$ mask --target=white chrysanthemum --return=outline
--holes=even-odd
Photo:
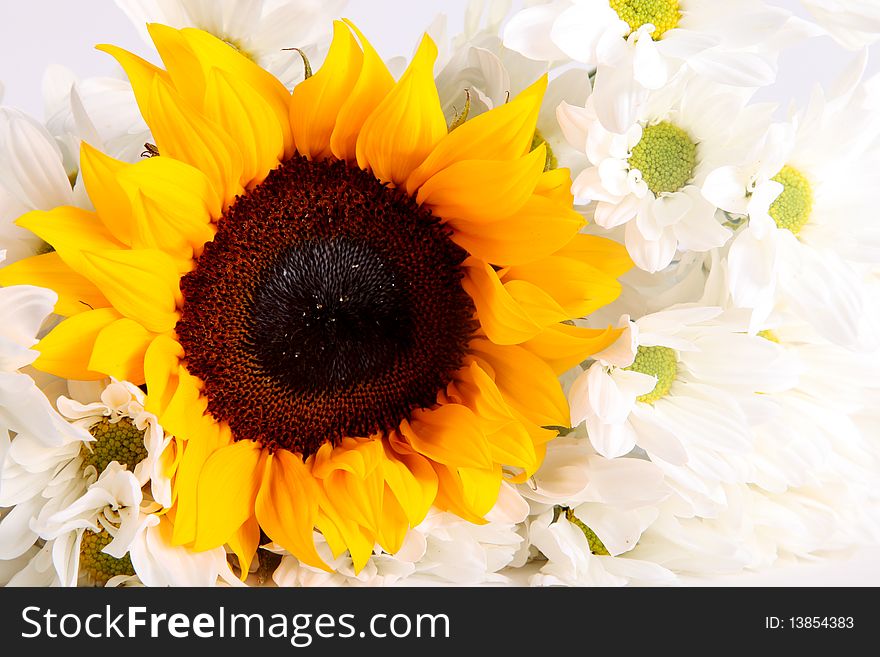
[[[132,384],[114,381],[100,392],[100,400],[83,403],[62,396],[57,403],[59,411],[70,420],[66,422],[46,403],[45,415],[54,414],[70,434],[59,437],[49,431],[20,433],[11,441],[1,474],[0,507],[12,507],[0,525],[0,559],[18,559],[36,543],[43,546],[11,581],[12,585],[52,585],[71,586],[81,583],[117,584],[136,580],[150,585],[208,585],[232,577],[222,548],[199,554],[171,545],[169,522],[156,514],[171,505],[171,484],[166,472],[174,458],[173,445],[153,415],[143,409],[143,393]]]
[[[653,273],[669,265],[678,250],[702,252],[723,245],[732,234],[716,217],[717,206],[706,199],[700,190],[704,181],[716,169],[734,160],[768,113],[765,106],[745,107],[749,94],[738,90],[727,89],[693,78],[649,95],[644,103],[635,103],[632,120],[627,119],[626,129],[620,134],[609,131],[598,118],[597,107],[602,101],[591,95],[584,108],[563,103],[558,110],[558,119],[570,143],[585,152],[592,165],[577,176],[571,189],[580,200],[597,202],[593,218],[599,226],[608,229],[624,225],[627,249],[637,266]]]
[[[729,255],[730,286],[735,305],[754,309],[752,329],[763,324],[776,303],[781,299],[827,338],[838,344],[851,347],[877,345],[877,325],[863,291],[863,271],[880,261],[880,231],[870,216],[876,203],[876,191],[880,186],[880,124],[875,113],[864,109],[858,80],[860,68],[846,76],[839,94],[829,100],[817,89],[809,106],[786,124],[775,124],[742,162],[721,168],[708,176],[703,193],[726,212],[749,217],[747,225],[739,231],[731,245]]]
[[[18,110],[0,106],[0,245],[6,252],[6,264],[11,264],[25,257],[33,255],[45,247],[45,243],[29,231],[14,224],[15,219],[30,210],[45,210],[61,205],[74,205],[74,196],[71,181],[65,168],[63,155],[57,143],[44,127]]]
[[[810,557],[880,541],[880,446],[871,438],[877,434],[876,396],[880,387],[877,354],[855,353],[828,342],[809,325],[789,312],[776,310],[762,327],[758,338],[775,345],[800,374],[790,387],[761,395],[760,403],[764,408],[750,425],[752,450],[740,465],[741,480],[724,482],[720,490],[722,503],[691,513],[674,498],[660,506],[660,516],[643,537],[635,553],[677,571],[706,575],[772,566],[778,559]],[[703,302],[730,305],[725,261],[715,252]]]
[[[43,78],[43,92],[47,130],[55,137],[61,148],[69,178],[77,181],[77,188],[82,187],[82,182],[78,179],[80,147],[81,140],[117,159],[127,162],[137,162],[145,151],[145,144],[154,141],[141,115],[130,83],[126,79],[106,78],[79,79],[70,69],[56,65],[48,68]],[[84,190],[75,190],[85,196]]]
[[[821,26],[844,47],[853,50],[857,50],[876,42],[880,37],[880,5],[874,0],[802,0],[803,4],[807,7]]]
[[[303,62],[298,54],[289,50],[297,47],[313,60],[325,52],[329,43],[331,25],[345,4],[344,0],[252,0],[245,2],[238,0],[116,0],[116,4],[125,12],[147,43],[151,43],[146,27],[150,23],[160,23],[176,28],[194,27],[210,33],[231,45],[274,75],[290,89],[304,78]]]
[[[637,458],[607,459],[596,453],[586,438],[576,433],[549,443],[547,456],[541,468],[527,485],[520,486],[524,496],[530,499],[532,516],[527,524],[528,544],[546,560],[530,581],[532,585],[579,585],[668,584],[674,580],[673,574],[655,564],[630,559],[628,554],[638,543],[642,533],[657,517],[657,506],[671,493],[660,470],[649,461]]]
[[[504,31],[505,45],[531,58],[550,61],[569,58],[597,69],[596,93],[612,104],[619,92],[635,86],[650,89],[660,89],[685,66],[699,75],[726,85],[757,87],[769,84],[775,79],[775,48],[769,44],[790,19],[790,13],[755,0],[554,0],[524,9],[513,17]],[[602,117],[610,129],[623,133],[625,126],[614,124]]]
[[[36,335],[58,298],[53,291],[29,286],[11,286],[0,289],[0,402],[0,510],[0,561],[19,560],[31,551],[38,536],[30,527],[30,520],[37,515],[45,501],[42,494],[52,479],[56,453],[69,454],[71,444],[78,445],[89,436],[81,429],[70,425],[61,418],[31,378],[19,370],[30,364],[39,354],[30,348],[37,342]],[[20,460],[32,462],[34,472],[17,471],[13,463]],[[21,476],[7,476],[10,470]],[[0,251],[0,262],[4,254]]]
[[[679,501],[680,513],[709,515],[724,504],[723,484],[744,481],[754,449],[752,427],[773,412],[763,394],[787,389],[796,384],[799,370],[776,343],[747,334],[744,313],[722,313],[721,308],[687,304],[642,317],[633,323],[625,315],[620,322],[627,330],[613,346],[595,356],[595,362],[577,379],[570,392],[573,426],[585,422],[591,441],[599,453],[611,457],[627,454],[638,445],[664,472]]]
[[[467,118],[472,118],[504,104],[524,90],[548,70],[548,64],[527,58],[503,46],[500,36],[500,27],[509,12],[509,0],[471,0],[467,8],[464,32],[450,39],[446,36],[445,16],[439,16],[429,29],[439,46],[441,53],[437,67],[436,83],[443,111],[449,125],[453,126]],[[585,154],[568,144],[556,118],[556,109],[561,102],[582,106],[590,93],[589,72],[571,68],[555,76],[550,81],[539,112],[534,145],[544,142],[548,148],[548,166],[580,170],[586,165]]]
[[[75,425],[91,433],[97,440],[87,443],[86,448],[92,450],[94,445],[101,449],[100,435],[113,433],[115,428],[120,427],[120,435],[127,437],[137,434],[139,442],[135,448],[141,458],[133,467],[132,472],[141,487],[149,484],[152,498],[164,507],[171,507],[171,482],[166,472],[173,457],[173,449],[168,449],[172,437],[166,436],[155,415],[144,410],[144,393],[131,383],[114,381],[103,390],[99,401],[84,404],[64,396],[57,401],[58,410]],[[105,459],[115,455],[115,449],[107,446]],[[93,458],[101,458],[101,454],[94,453]]]

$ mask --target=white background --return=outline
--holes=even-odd
[[[0,81],[5,87],[4,104],[18,107],[37,117],[42,117],[41,75],[49,64],[64,64],[81,77],[118,74],[115,64],[109,56],[92,49],[96,43],[113,43],[148,57],[149,52],[127,19],[111,0],[0,0]],[[347,14],[368,36],[384,57],[410,54],[422,31],[440,11],[448,15],[450,35],[461,31],[466,0],[350,0]],[[841,49],[830,38],[818,38],[784,54],[780,62],[779,80],[776,85],[761,92],[759,99],[776,101],[785,106],[792,102],[804,104],[815,82],[828,87],[854,58],[854,54]],[[862,550],[850,557],[813,564],[785,565],[772,572],[720,578],[709,583],[725,585],[845,585],[880,585],[880,549]],[[880,72],[880,45],[871,48],[868,73]],[[801,16],[807,15],[796,0],[770,0],[771,4],[787,7]],[[695,580],[685,580],[689,584],[700,584]]]

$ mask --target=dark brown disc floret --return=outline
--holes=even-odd
[[[185,302],[176,329],[189,371],[203,381],[210,414],[229,424],[236,440],[252,439],[265,446],[311,454],[326,440],[366,436],[395,429],[416,408],[430,407],[462,363],[475,328],[473,303],[461,286],[462,262],[467,253],[451,241],[449,229],[410,197],[377,181],[371,174],[340,161],[313,162],[296,155],[269,174],[263,182],[237,199],[220,220],[214,240],[207,244],[194,269],[180,281]]]

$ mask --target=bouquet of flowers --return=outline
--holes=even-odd
[[[10,107],[0,107],[0,581],[10,585],[372,585],[430,581],[548,585],[669,584],[683,574],[709,577],[880,542],[880,231],[874,216],[880,179],[880,82],[862,79],[868,45],[880,36],[880,10],[872,0],[805,0],[812,21],[760,0],[580,0],[469,2],[463,33],[450,38],[442,16],[414,38],[409,60],[383,58],[381,34],[365,34],[346,15],[345,3],[298,0],[116,0],[156,54],[149,61],[113,44],[97,46],[121,66],[120,78],[83,78],[56,66],[45,74],[46,123]],[[785,111],[755,97],[774,80],[783,50],[828,35],[859,54],[833,90],[817,89],[806,106]]]

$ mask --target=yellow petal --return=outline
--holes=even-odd
[[[333,21],[333,39],[327,57],[319,70],[311,77],[298,84],[293,91],[290,106],[290,122],[298,152],[312,160],[324,158],[331,154],[331,137],[340,109],[350,98],[361,71],[363,55],[348,27],[342,21]]]
[[[356,146],[358,137],[365,122],[369,116],[394,87],[394,80],[380,56],[359,30],[351,23],[346,21],[349,26],[358,36],[363,52],[363,62],[356,82],[348,97],[339,110],[330,140],[331,150],[337,158],[351,162],[356,161]]]
[[[256,500],[256,513],[259,523],[270,539],[280,545],[302,562],[317,568],[328,570],[327,566],[318,554],[314,544],[313,531],[318,516],[318,502],[321,490],[300,457],[280,448],[267,457],[263,478]]]
[[[507,288],[514,281],[527,282],[546,292],[564,311],[567,317],[561,319],[583,317],[612,302],[619,297],[622,288],[620,283],[613,277],[598,270],[583,260],[554,255],[529,263],[508,268],[501,279]]]
[[[257,184],[263,180],[271,170],[277,167],[285,152],[284,134],[272,108],[264,98],[245,83],[235,79],[226,71],[214,69],[208,77],[206,104],[206,115],[220,125],[239,147],[242,157],[242,184],[248,186]]]
[[[478,420],[468,408],[458,404],[446,404],[432,410],[417,410],[413,412],[411,421],[401,421],[400,431],[414,449],[433,461],[454,466],[491,467],[492,461],[490,449],[485,437],[479,429]]]
[[[168,335],[160,335],[151,344],[145,353],[144,366],[145,379],[148,390],[145,406],[146,410],[158,416],[162,415],[170,400],[176,391],[180,361],[184,355],[183,349],[177,341]]]
[[[150,119],[149,124],[161,154],[184,162],[203,172],[207,176],[224,205],[232,203],[236,195],[244,191],[241,183],[243,165],[241,151],[231,138],[216,124],[203,117],[184,101],[170,84],[156,77],[149,97]]]
[[[131,319],[121,318],[102,329],[96,338],[88,367],[95,372],[103,372],[117,379],[140,385],[144,383],[144,360],[147,349],[156,336]]]
[[[382,454],[380,441],[372,439],[362,439],[344,438],[340,446],[335,447],[328,441],[321,446],[315,456],[311,469],[314,476],[322,479],[328,477],[336,470],[343,470],[363,479],[379,465]]]
[[[175,545],[191,544],[196,537],[198,514],[198,487],[202,470],[210,456],[219,450],[234,444],[227,426],[211,422],[204,422],[199,425],[198,431],[189,434],[186,440],[179,440],[178,444],[182,452],[176,476],[174,480],[174,493],[176,500],[176,512],[173,539]]]
[[[80,313],[61,322],[33,348],[41,353],[32,365],[37,369],[66,379],[83,380],[99,380],[106,376],[107,372],[96,372],[89,369],[89,362],[97,336],[105,328],[122,317],[114,308],[101,308]]]
[[[86,189],[100,219],[115,238],[124,245],[131,245],[132,224],[131,219],[131,210],[127,196],[117,182],[117,175],[130,165],[115,159],[82,142],[80,150],[80,165],[82,176]]]
[[[390,554],[396,553],[402,546],[410,526],[405,512],[397,499],[386,485],[383,500],[382,511],[380,515],[380,526],[377,536],[377,541],[383,549]]]
[[[604,329],[593,329],[563,324],[553,324],[529,341],[524,342],[520,345],[544,361],[559,375],[614,343],[623,331],[612,327]]]
[[[154,23],[147,25],[150,36],[167,71],[166,77],[187,102],[200,110],[204,110],[206,86],[206,76],[205,69],[198,57],[184,37],[180,30],[164,25]]]
[[[388,488],[399,503],[410,525],[414,527],[423,520],[436,496],[437,488],[437,477],[428,460],[417,454],[400,455],[395,452],[388,443],[384,443],[385,459],[382,464],[384,476]]]
[[[177,371],[176,386],[161,414],[161,420],[166,431],[185,438],[202,433],[204,423],[212,424],[214,420],[209,416],[204,415],[207,409],[207,399],[201,395],[201,382],[189,373],[185,366],[181,365]]]
[[[535,189],[535,193],[551,200],[565,207],[571,207],[575,198],[571,192],[572,181],[569,169],[565,168],[557,168],[543,173],[540,177]]]
[[[500,221],[485,223],[452,219],[448,222],[454,229],[452,240],[472,254],[488,262],[501,266],[525,263],[550,255],[566,245],[584,224],[583,218],[569,207],[564,207],[541,196],[532,195],[518,212]]]
[[[249,574],[250,567],[259,545],[260,537],[260,528],[255,516],[251,515],[230,538],[228,542],[230,548],[237,557],[239,561],[240,571],[240,577],[243,582]]]
[[[67,317],[94,309],[109,307],[110,303],[93,283],[73,270],[64,263],[56,251],[18,261],[0,270],[0,285],[6,286],[27,284],[51,289],[58,294],[58,301],[55,306],[56,313]]]
[[[485,524],[484,516],[489,512],[497,500],[502,480],[501,467],[497,466],[482,469],[474,468],[461,468],[455,469],[438,464],[434,464],[440,484],[436,504],[438,508],[452,512],[466,520],[475,524]]]
[[[568,319],[565,313],[545,294],[533,286],[529,287],[520,280],[504,286],[494,269],[483,261],[471,257],[464,261],[465,275],[461,285],[474,302],[480,324],[487,336],[496,344],[518,344],[539,334],[547,325]]]
[[[519,211],[530,197],[544,166],[546,148],[542,145],[530,154],[518,159],[505,161],[467,160],[453,164],[427,180],[418,191],[417,202],[426,205],[436,216],[459,219],[476,223],[499,221]]]
[[[482,430],[488,440],[494,462],[503,465],[523,468],[532,473],[537,469],[538,463],[534,447],[529,434],[525,427],[517,420],[492,379],[476,362],[472,362],[457,373],[455,383],[450,385],[450,393],[455,392],[461,399],[461,403],[471,409],[480,421]]]
[[[204,69],[216,68],[228,74],[228,79],[246,84],[249,88],[254,90],[271,108],[277,124],[282,130],[285,146],[284,157],[290,157],[294,151],[294,143],[288,120],[288,110],[290,94],[284,86],[270,73],[226,43],[205,31],[191,28],[185,28],[180,31],[185,41],[200,60]]]
[[[155,78],[160,78],[167,81],[170,79],[167,73],[142,58],[119,47],[107,44],[96,45],[97,50],[105,52],[114,57],[122,67],[131,84],[140,112],[145,121],[150,125],[151,119],[149,115],[150,105],[149,99]]]
[[[119,183],[130,202],[134,218],[132,248],[155,248],[166,252],[176,260],[185,262],[200,254],[205,243],[212,239],[215,231],[211,219],[221,216],[220,200],[206,176],[191,166],[173,159],[159,156],[144,160],[119,174]],[[185,271],[192,269],[190,263]]]
[[[134,250],[108,250],[97,252],[83,252],[82,273],[93,282],[122,314],[138,322],[147,329],[156,333],[162,333],[173,328],[177,321],[178,315],[176,308],[181,301],[178,272],[174,262],[168,254],[154,249]]]
[[[415,168],[419,166],[447,132],[447,128],[433,77],[433,67],[437,54],[437,48],[429,36],[425,35],[409,67],[395,87],[374,110],[364,123],[356,145],[357,163],[363,169],[369,169],[381,181],[401,185]]]
[[[596,269],[613,278],[618,278],[633,268],[633,264],[624,245],[609,239],[592,235],[578,234],[555,255],[573,258],[587,263]]]
[[[490,160],[510,160],[522,157],[529,151],[534,136],[537,119],[548,78],[544,76],[508,103],[467,121],[453,131],[444,136],[427,158],[412,174],[407,181],[407,192],[412,195],[430,178],[454,163],[469,159]]]
[[[31,231],[53,246],[63,262],[76,272],[82,273],[84,265],[83,251],[123,249],[124,245],[116,240],[99,219],[95,213],[69,206],[61,206],[49,211],[33,211],[19,217],[14,223]]]
[[[377,536],[344,514],[344,499],[341,512],[325,492],[321,489],[322,498],[316,526],[323,535],[328,538],[328,543],[336,558],[344,551],[348,550],[353,562],[355,573],[359,572],[366,564],[373,552]]]
[[[470,346],[472,352],[486,362],[495,382],[507,402],[524,415],[529,421],[541,427],[552,426],[567,426],[569,415],[568,405],[557,377],[549,365],[525,349],[519,346],[501,346],[484,339],[474,339]]]
[[[263,475],[263,463],[267,455],[258,444],[249,440],[242,440],[214,452],[206,461],[199,476],[197,522],[194,549],[199,551],[214,548],[227,542],[254,513],[254,505]]]

